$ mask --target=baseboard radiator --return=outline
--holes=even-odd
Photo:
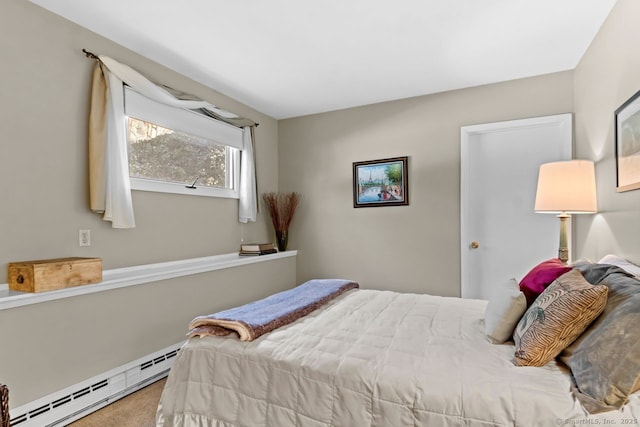
[[[167,376],[174,359],[183,343],[181,342],[119,367],[14,409],[10,410],[10,422],[12,427],[35,427],[64,426],[97,410],[154,382]]]

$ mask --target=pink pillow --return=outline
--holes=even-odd
[[[571,270],[572,268],[564,265],[559,258],[553,258],[536,265],[519,283],[520,290],[524,293],[527,301],[527,306],[530,306],[541,293],[556,279],[563,274]]]

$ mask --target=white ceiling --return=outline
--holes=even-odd
[[[613,6],[616,0],[271,0],[197,0],[181,1],[159,0],[30,0],[41,6],[151,59],[277,119],[292,117],[572,69],[576,66]]]

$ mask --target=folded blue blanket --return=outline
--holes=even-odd
[[[348,290],[360,287],[357,283],[352,281],[339,279],[313,279],[296,287],[241,306],[205,316],[198,316],[189,323],[189,337],[214,335],[212,336],[224,336],[236,331],[242,341],[251,341],[264,334],[294,321],[304,316]]]

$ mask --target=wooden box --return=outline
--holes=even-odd
[[[41,292],[61,289],[81,285],[102,282],[102,260],[98,258],[90,258],[72,257],[67,258],[14,262],[8,264],[8,273],[9,289],[24,292]]]

